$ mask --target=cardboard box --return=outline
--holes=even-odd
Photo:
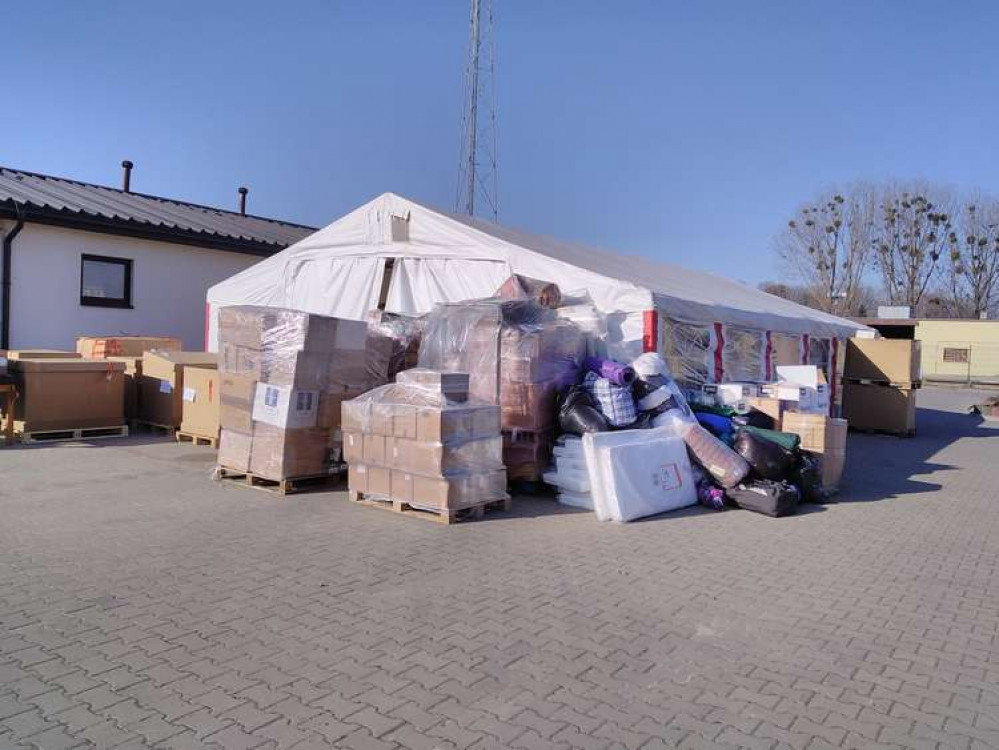
[[[263,356],[259,350],[231,343],[221,343],[219,354],[219,369],[224,373],[244,376],[257,380],[264,379]]]
[[[843,413],[852,428],[863,430],[880,431],[901,434],[913,434],[916,428],[916,391],[885,385],[846,383],[844,387]]]
[[[256,384],[252,415],[253,423],[260,423],[283,429],[296,429],[316,427],[319,409],[319,392],[314,390],[299,390],[291,387],[261,382]]]
[[[415,368],[399,372],[396,377],[396,382],[401,384],[414,385],[432,392],[444,395],[448,400],[461,402],[467,401],[469,388],[469,373],[457,372],[444,372],[422,368]]]
[[[766,414],[772,418],[777,426],[781,424],[783,413],[783,408],[781,399],[762,396],[756,397],[748,397],[743,401],[747,407]]]
[[[392,499],[396,501],[409,503],[413,502],[414,494],[414,476],[404,471],[396,470],[391,470],[390,485],[390,495]]]
[[[140,418],[141,412],[139,402],[139,383],[142,373],[142,357],[106,357],[110,361],[120,362],[125,365],[124,378],[124,412],[126,420],[135,420]]]
[[[248,434],[252,433],[252,413],[257,381],[249,376],[220,373],[219,383],[220,393],[220,427],[231,429]]]
[[[391,470],[383,467],[367,466],[367,472],[368,476],[367,481],[367,488],[366,492],[371,495],[387,498],[391,498]]]
[[[394,410],[392,426],[392,433],[394,437],[405,439],[416,439],[418,431],[417,426],[417,409],[415,406],[403,405],[397,405]]]
[[[349,431],[342,431],[342,454],[343,460],[349,464],[360,464],[364,462],[363,453],[363,434],[359,432]]]
[[[701,392],[716,404],[714,405],[725,407],[734,407],[750,398],[760,396],[760,384],[734,382],[729,383],[704,384]]]
[[[414,474],[412,486],[412,504],[431,508],[456,510],[474,506],[492,500],[497,500],[506,497],[507,474],[505,470],[501,470],[472,474],[465,474],[447,478],[428,477]]]
[[[180,428],[183,432],[204,437],[216,438],[219,433],[221,414],[220,376],[217,371],[198,367],[184,367],[184,382],[182,394],[182,419]]]
[[[394,419],[397,405],[389,403],[371,403],[369,409],[369,419],[368,423],[365,427],[365,431],[375,434],[386,436],[392,436],[394,429]]]
[[[826,452],[812,454],[818,464],[823,488],[829,491],[835,491],[839,489],[845,466],[846,450],[827,450]]]
[[[908,388],[921,379],[921,357],[920,342],[913,340],[871,339],[852,338],[847,341],[844,377],[849,379],[866,380]]]
[[[500,435],[494,437],[449,444],[425,442],[395,438],[390,439],[386,446],[386,459],[391,467],[412,473],[428,476],[440,476],[468,471],[474,467],[481,471],[486,466],[496,469],[503,467],[503,442]]]
[[[116,427],[124,424],[124,363],[101,360],[83,359],[75,356],[68,358],[16,359],[9,362],[19,393],[13,409],[18,432],[29,432],[83,428]]]
[[[183,414],[184,367],[195,367],[209,369],[217,369],[218,357],[215,353],[170,351],[148,351],[143,354],[142,365],[142,374],[138,381],[141,419],[148,423],[175,428],[180,426]]]
[[[364,400],[355,399],[344,401],[341,406],[341,429],[345,431],[367,432],[370,431],[371,413],[371,402]]]
[[[154,350],[173,351],[179,351],[182,347],[180,339],[175,337],[153,336],[81,336],[76,339],[76,351],[84,358],[142,357],[146,351]]]
[[[781,431],[797,434],[801,439],[801,448],[814,453],[823,453],[827,451],[845,451],[846,447],[848,423],[845,419],[832,418],[820,415],[790,412],[785,412],[781,427]]]
[[[252,449],[252,434],[238,432],[229,428],[223,427],[221,431],[218,456],[218,465],[240,472],[249,472]]]
[[[386,439],[383,435],[369,434],[364,434],[362,439],[363,461],[366,465],[386,466]]]
[[[348,468],[348,488],[352,491],[363,494],[368,493],[368,470],[365,465],[351,463]]]
[[[777,384],[776,396],[787,403],[785,408],[805,413],[828,414],[830,406],[828,385],[824,374],[818,367],[810,365],[798,365],[794,366],[777,366],[777,374],[780,380]]]
[[[50,349],[19,349],[17,350],[0,350],[0,355],[8,360],[33,359],[66,359],[81,358],[80,353]]]
[[[504,429],[521,429],[542,430],[553,426],[556,420],[555,407],[558,384],[554,382],[536,383],[513,383],[501,380],[501,424]]]
[[[317,420],[317,426],[333,429],[340,429],[342,425],[342,404],[360,395],[356,390],[349,390],[342,388],[322,391],[319,397],[319,412]]]
[[[254,422],[250,467],[251,472],[264,478],[276,480],[325,474],[330,470],[328,439],[328,431],[315,427],[291,429],[283,429],[264,423]]]
[[[364,322],[340,319],[287,309],[261,306],[226,306],[219,310],[219,341],[268,352],[285,351],[335,352],[342,351],[364,352],[367,327]]]
[[[417,439],[422,442],[445,442],[461,441],[493,435],[500,431],[500,411],[498,407],[489,405],[472,405],[444,410],[427,407],[417,409]]]

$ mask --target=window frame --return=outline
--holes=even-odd
[[[124,309],[133,309],[133,290],[132,286],[133,272],[133,259],[120,257],[99,255],[87,253],[81,253],[80,274],[80,305],[98,307]],[[124,269],[124,297],[96,297],[84,295],[84,269],[87,261],[109,264],[121,265]]]

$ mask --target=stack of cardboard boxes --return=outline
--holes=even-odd
[[[916,390],[921,386],[919,341],[907,340],[871,339],[854,338],[848,340],[844,381],[843,411],[851,426],[857,429],[891,433],[901,435],[913,435],[916,428]]]
[[[154,336],[81,336],[76,339],[76,352],[84,358],[105,359],[121,363],[125,366],[124,375],[124,411],[126,420],[140,420],[144,418],[140,407],[139,394],[142,377],[142,363],[144,353],[149,350],[176,351],[181,350],[181,340],[174,337]]]
[[[572,322],[559,319],[549,310],[529,300],[491,301],[438,306],[430,316],[420,349],[420,366],[447,371],[464,371],[470,374],[470,394],[475,399],[499,406],[504,448],[503,458],[510,480],[539,481],[550,463],[557,415],[556,400],[557,394],[578,381],[582,361],[586,354],[586,339],[581,329]]]
[[[341,461],[340,415],[342,402],[361,394],[375,383],[367,353],[366,324],[284,309],[252,306],[233,306],[220,310],[219,333],[220,408],[221,432],[219,462],[221,467],[277,481],[286,479],[327,474]]]
[[[847,420],[822,415],[788,411],[783,414],[782,431],[797,434],[801,440],[801,449],[811,454],[818,464],[823,488],[831,492],[838,491],[844,470],[846,457]]]
[[[187,387],[186,375],[196,370],[216,371],[218,366],[218,355],[213,353],[151,350],[143,354],[141,375],[138,380],[138,392],[140,419],[146,423],[172,429],[178,429],[183,422],[186,404],[195,400]],[[209,426],[204,437],[214,437],[214,431]]]
[[[503,465],[498,406],[468,401],[469,379],[467,374],[437,372],[424,369],[415,369],[399,373],[397,383],[381,387],[343,404],[343,442],[344,456],[349,465],[349,488],[356,495],[367,499],[388,500],[448,516],[452,513],[506,498],[506,474]]]

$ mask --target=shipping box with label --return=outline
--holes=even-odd
[[[199,367],[184,366],[184,381],[182,393],[182,420],[180,428],[182,432],[196,436],[208,438],[213,440],[217,438],[220,426],[221,398],[219,387],[220,375],[216,370]]]
[[[181,351],[181,340],[175,337],[157,336],[81,336],[76,339],[76,350],[81,356],[90,358],[131,357],[142,357],[146,351],[156,350],[171,351]]]
[[[216,370],[218,358],[216,354],[202,352],[162,351],[148,351],[143,355],[142,374],[139,380],[139,402],[142,421],[159,426],[178,428],[183,420],[183,404],[184,372],[186,367],[193,367]]]

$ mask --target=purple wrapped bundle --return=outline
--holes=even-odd
[[[591,357],[587,357],[584,363],[586,369],[591,371],[619,386],[630,386],[635,379],[636,375],[632,367],[615,361]]]

